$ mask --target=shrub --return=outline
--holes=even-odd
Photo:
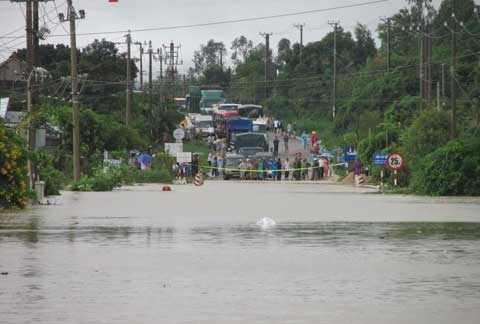
[[[120,187],[122,183],[122,178],[120,170],[117,168],[108,168],[103,169],[99,168],[94,169],[93,176],[84,176],[78,181],[72,183],[71,188],[72,191],[111,191],[116,187]]]
[[[469,196],[480,195],[480,156],[478,153],[480,150],[480,140],[478,137],[471,139],[458,139],[450,142],[431,153],[426,156],[419,166],[413,177],[412,184],[412,188],[419,193],[431,195],[467,195]]]
[[[32,160],[35,165],[38,171],[40,180],[45,181],[45,195],[59,195],[60,191],[67,182],[66,176],[60,171],[54,167],[55,163],[56,165],[55,156],[43,150],[40,150],[32,154]]]
[[[0,120],[0,208],[24,208],[28,199],[27,180],[27,174],[28,170],[26,144],[24,140],[12,131],[6,129]]]

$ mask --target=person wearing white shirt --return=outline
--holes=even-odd
[[[284,178],[285,180],[289,180],[289,175],[290,163],[288,158],[286,158],[283,164],[283,167],[285,171],[284,172]]]

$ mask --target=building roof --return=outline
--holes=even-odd
[[[9,98],[0,98],[0,118],[1,118],[5,119],[6,117],[8,107],[9,103]]]

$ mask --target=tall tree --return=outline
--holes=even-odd
[[[368,27],[365,25],[358,23],[355,28],[354,33],[356,41],[355,50],[355,65],[360,66],[366,64],[368,58],[373,58],[376,54],[377,50],[375,46],[375,42]]]
[[[253,47],[252,41],[247,39],[244,35],[237,37],[232,41],[231,50],[232,50],[231,59],[236,63],[244,62],[250,50],[251,51]]]

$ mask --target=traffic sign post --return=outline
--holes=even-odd
[[[405,159],[401,153],[397,152],[391,152],[387,157],[386,165],[390,170],[394,172],[394,187],[397,187],[398,181],[398,177],[397,172],[405,167]]]
[[[178,128],[174,130],[173,135],[173,136],[177,142],[177,143],[182,142],[182,140],[185,136],[185,131],[183,129],[179,128]]]

